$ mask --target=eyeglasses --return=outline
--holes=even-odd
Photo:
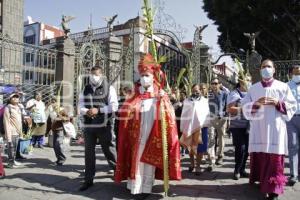
[[[218,85],[219,83],[214,82],[212,83],[210,84],[212,85]]]

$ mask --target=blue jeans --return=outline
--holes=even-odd
[[[13,164],[17,155],[19,155],[18,149],[18,145],[19,137],[18,135],[13,135],[12,138],[12,142],[8,144],[8,157],[9,163]]]
[[[39,146],[42,146],[44,142],[44,135],[33,135],[31,141],[32,145],[35,146],[36,144],[37,142]]]
[[[292,116],[294,117],[290,120],[292,121],[287,122],[288,142],[289,157],[289,161],[290,173],[292,177],[298,177],[299,158],[300,152],[299,144],[300,142],[300,116]]]
[[[230,132],[232,133],[233,144],[235,148],[235,173],[243,173],[245,170],[246,164],[248,157],[248,152],[249,136],[247,128],[230,128]]]

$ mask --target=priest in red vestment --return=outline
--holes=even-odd
[[[152,188],[155,179],[163,179],[163,153],[162,122],[166,124],[167,147],[168,161],[168,175],[170,180],[181,180],[180,153],[175,113],[171,104],[168,96],[163,90],[164,75],[160,69],[160,65],[156,64],[151,54],[146,54],[139,63],[138,68],[140,76],[140,85],[136,86],[135,94],[132,98],[127,100],[119,110],[120,118],[118,148],[118,156],[115,174],[115,182],[119,183],[124,180],[127,180],[127,187],[132,194],[151,193]],[[161,116],[161,110],[165,113]]]

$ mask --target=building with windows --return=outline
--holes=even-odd
[[[22,48],[14,48],[10,45],[8,45],[9,41],[13,41],[20,44],[23,40],[23,8],[24,0],[0,0],[0,60],[0,85],[9,84],[20,84],[22,81],[22,68],[23,52]]]
[[[32,18],[29,15],[27,18],[27,21],[24,22],[24,36],[23,34],[24,40],[23,38],[24,43],[35,45],[41,45],[41,42],[45,40],[54,38],[64,36],[64,32],[59,28],[54,26],[48,25],[42,22],[34,22]]]
[[[23,82],[27,84],[31,84],[48,85],[55,81],[55,73],[56,53],[48,50],[44,50],[44,47],[41,46],[43,41],[46,40],[64,36],[64,32],[57,27],[53,26],[40,22],[34,22],[29,15],[26,22],[24,22],[24,31],[23,40],[26,46],[24,49],[24,61]]]

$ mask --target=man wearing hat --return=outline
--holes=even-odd
[[[16,155],[16,151],[18,143],[20,137],[22,137],[22,113],[21,109],[19,105],[19,101],[20,95],[17,93],[13,93],[9,95],[9,100],[8,104],[5,108],[3,117],[3,121],[5,133],[5,136],[7,140],[8,144],[8,161],[9,159],[8,166],[9,168],[13,168],[21,164],[16,161],[15,162]]]
[[[300,65],[294,65],[292,71],[293,77],[292,75],[292,80],[288,82],[288,84],[297,102],[297,108],[296,112],[292,118],[291,121],[287,122],[288,141],[289,159],[290,174],[289,183],[290,185],[294,185],[298,181],[299,175],[298,177],[299,162],[300,148],[299,149],[300,141],[300,123],[299,125],[300,119]]]
[[[120,118],[118,148],[118,157],[115,175],[115,181],[118,183],[124,180],[128,180],[127,187],[132,194],[146,195],[151,193],[153,184],[155,179],[162,179],[164,171],[163,168],[163,145],[161,124],[163,120],[167,126],[166,130],[168,153],[169,162],[168,160],[169,178],[172,180],[180,180],[181,176],[179,146],[175,115],[174,110],[170,102],[168,95],[163,92],[163,74],[160,69],[160,65],[156,63],[151,55],[148,54],[143,57],[138,66],[140,78],[140,85],[137,86],[133,97],[125,101],[119,112]],[[160,118],[164,116],[160,111],[163,107],[165,118]]]

